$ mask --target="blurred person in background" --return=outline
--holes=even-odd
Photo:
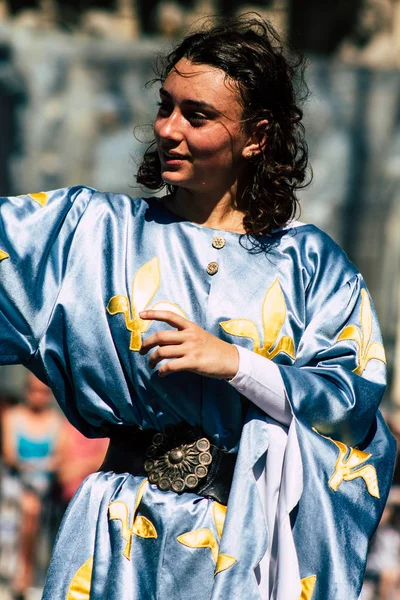
[[[271,25],[259,19],[244,18],[201,30],[185,38],[164,60],[159,72],[160,104],[154,123],[155,140],[146,153],[138,173],[138,182],[153,190],[167,189],[163,198],[132,198],[123,194],[102,193],[82,186],[0,200],[0,362],[24,362],[50,384],[69,420],[87,436],[110,437],[110,447],[101,469],[86,479],[69,506],[54,549],[43,596],[44,600],[131,600],[160,597],[189,600],[238,598],[272,600],[357,600],[361,589],[368,543],[384,509],[394,466],[394,442],[378,410],[385,387],[385,357],[376,316],[364,279],[342,250],[319,228],[295,221],[297,193],[307,179],[307,154],[301,108],[302,61],[288,55]]]
[[[400,511],[400,506],[395,499],[389,495],[389,499],[378,528],[371,542],[366,571],[366,590],[361,600],[398,600],[400,597],[400,523],[399,519]],[[370,584],[371,590],[367,596],[367,591]]]
[[[8,581],[15,572],[15,549],[17,544],[18,518],[18,512],[16,509],[16,503],[19,497],[19,487],[7,466],[5,465],[3,455],[2,429],[3,416],[6,411],[18,404],[18,397],[7,392],[0,391],[0,542],[0,580]]]
[[[65,509],[80,485],[85,478],[99,469],[105,457],[109,441],[109,438],[104,438],[90,439],[84,436],[72,425],[68,421],[64,421],[61,432],[58,460],[57,478],[61,489],[61,498]]]
[[[400,506],[400,411],[398,410],[391,414],[387,413],[387,421],[390,429],[396,439],[397,447],[396,461],[390,497]]]
[[[53,397],[50,389],[30,373],[27,378],[23,404],[11,407],[2,414],[2,429],[3,457],[5,464],[17,474],[22,486],[20,501],[20,525],[19,552],[16,572],[13,584],[15,599],[22,600],[26,592],[33,582],[34,576],[35,558],[41,514],[44,502],[51,490],[57,463],[57,453],[63,421],[63,417],[53,404]]]
[[[377,530],[371,541],[367,563],[365,583],[361,600],[398,600],[400,596],[400,459],[400,412],[389,413],[385,410],[384,415],[389,427],[397,442],[397,448],[396,461],[393,480],[388,500]]]
[[[0,391],[0,425],[3,419],[3,414],[7,411],[12,407],[16,406],[18,403],[18,399],[16,395],[7,393]],[[3,450],[2,433],[2,429],[0,426],[0,457],[3,458]]]

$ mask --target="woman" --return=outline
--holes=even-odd
[[[14,583],[15,598],[23,598],[26,591],[33,583],[37,539],[43,505],[51,490],[54,473],[57,465],[58,440],[63,422],[61,415],[52,405],[53,399],[49,388],[30,373],[27,378],[24,404],[10,408],[4,413],[1,424],[3,433],[3,456],[6,464],[18,473],[22,488],[20,502],[20,531],[18,565]]]
[[[293,89],[296,67],[288,62],[271,27],[258,21],[240,21],[189,36],[167,59],[161,77],[160,106],[154,125],[156,151],[149,149],[137,179],[152,189],[166,184],[169,193],[160,199],[136,199],[80,187],[4,200],[1,206],[1,355],[3,362],[23,362],[49,383],[69,419],[87,436],[110,436],[110,448],[102,469],[84,482],[68,509],[54,551],[43,598],[47,599],[234,599],[356,599],[360,591],[368,541],[383,510],[393,467],[394,444],[377,410],[384,389],[385,361],[375,316],[361,276],[336,244],[315,227],[291,221],[296,205],[295,191],[305,179],[306,156],[300,112]]]

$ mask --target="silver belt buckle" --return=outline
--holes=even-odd
[[[212,456],[210,452],[210,441],[204,437],[174,446],[174,426],[170,426],[166,431],[155,434],[149,447],[146,452],[147,459],[144,464],[144,468],[148,476],[149,482],[156,485],[162,491],[172,490],[177,493],[196,488],[200,480],[206,477],[212,461]]]

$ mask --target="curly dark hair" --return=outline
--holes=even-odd
[[[250,134],[258,121],[269,120],[265,127],[266,143],[260,145],[261,152],[247,161],[241,195],[236,200],[235,208],[244,212],[243,225],[248,235],[269,234],[273,228],[280,227],[295,217],[299,205],[295,191],[306,186],[311,178],[307,177],[308,153],[300,105],[306,97],[308,90],[304,80],[304,58],[299,55],[287,55],[278,35],[270,23],[257,16],[248,14],[210,28],[206,27],[186,37],[171,53],[159,60],[155,70],[158,77],[151,82],[164,82],[167,76],[182,57],[196,64],[206,64],[224,71],[227,77],[237,83],[243,107],[242,126]],[[166,186],[169,193],[174,193],[178,187],[164,183],[161,174],[161,165],[154,141],[147,150],[138,171],[137,181],[149,188],[155,190]]]

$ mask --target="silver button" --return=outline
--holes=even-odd
[[[210,262],[207,266],[207,272],[209,275],[213,275],[217,273],[219,268],[217,263],[215,262]]]
[[[225,246],[226,242],[224,238],[221,236],[215,236],[212,241],[212,246],[217,249],[221,249]]]

